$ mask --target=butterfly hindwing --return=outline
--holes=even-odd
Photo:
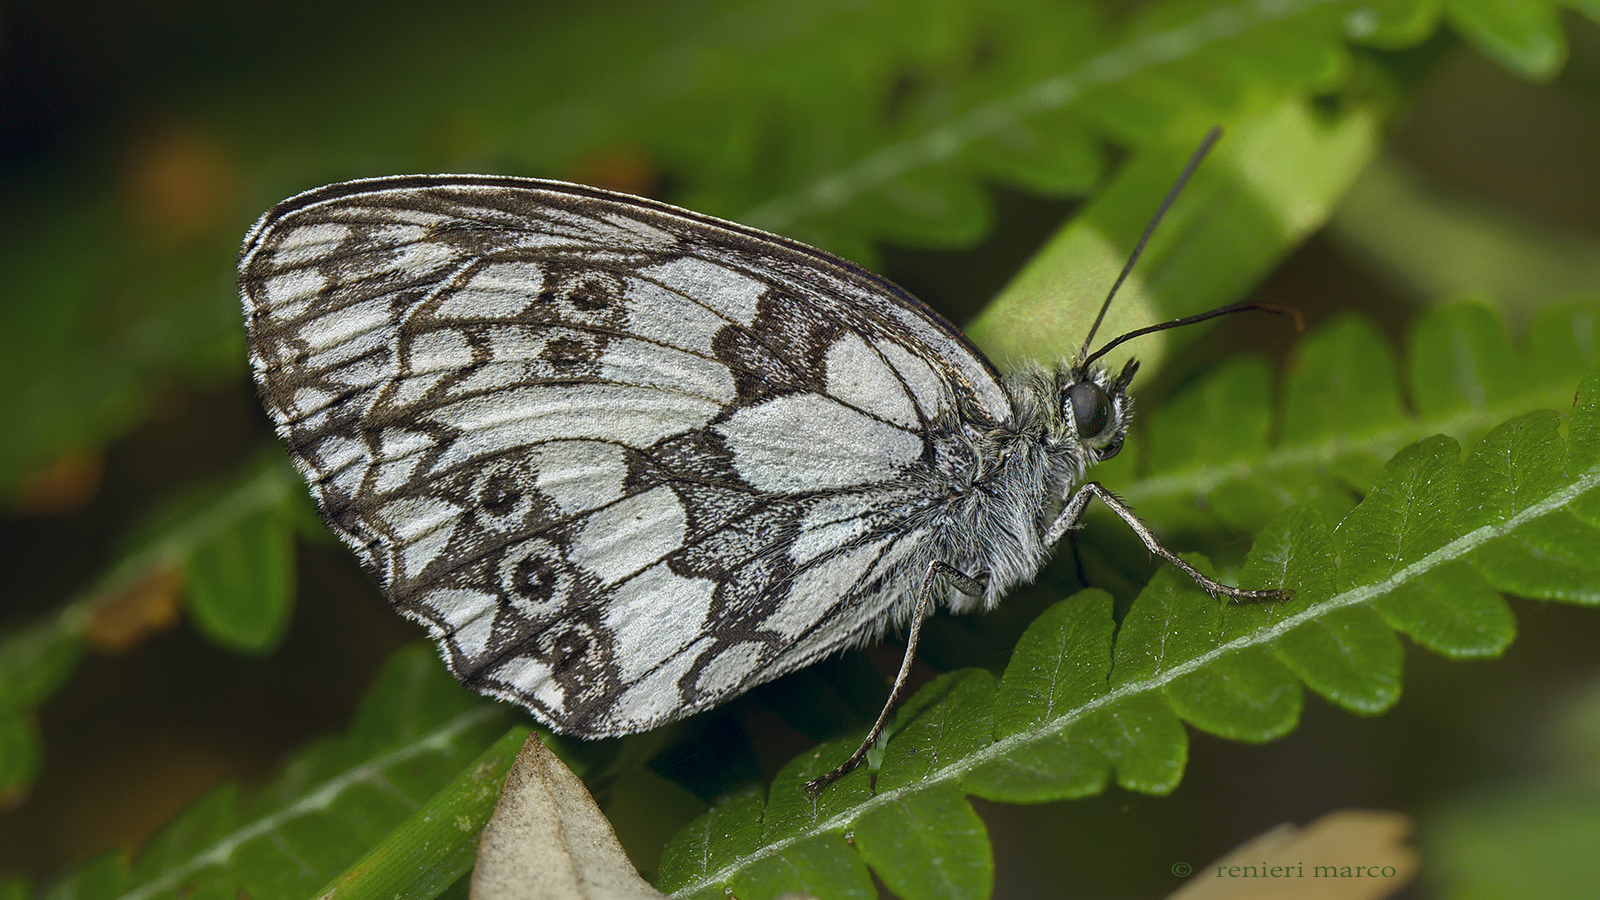
[[[877,276],[817,251],[738,226],[588,188],[518,179],[436,177],[352,182],[294,197],[266,215],[247,240],[240,267],[251,352],[263,398],[331,526],[363,556],[398,609],[428,624],[463,683],[526,705],[559,729],[588,736],[636,731],[707,706],[879,631],[904,611],[929,558],[918,516],[934,499],[918,470],[936,463],[938,433],[959,421],[999,421],[1007,402],[990,366],[946,322]]]

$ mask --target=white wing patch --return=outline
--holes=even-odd
[[[743,275],[725,266],[691,256],[684,256],[638,270],[639,275],[683,297],[694,298],[728,321],[747,326],[754,321],[757,310],[757,302],[769,289],[768,285]]]
[[[379,519],[388,526],[389,532],[400,551],[394,558],[398,566],[392,577],[397,579],[414,578],[438,557],[447,544],[458,523],[463,508],[446,500],[429,497],[402,497],[385,505],[379,513]]]
[[[381,229],[379,240],[383,244],[396,247],[396,256],[390,264],[395,270],[411,273],[441,274],[458,265],[458,254],[450,248],[428,240],[429,229],[436,221]]]
[[[695,688],[699,691],[709,693],[726,686],[744,683],[754,674],[762,662],[764,645],[759,642],[743,642],[724,649],[701,672]]]
[[[329,282],[327,276],[315,269],[290,271],[272,278],[263,285],[263,291],[268,305],[276,311],[276,315],[283,318],[295,318],[303,315],[309,305]]]
[[[789,549],[789,555],[793,562],[803,565],[837,548],[848,545],[864,536],[870,527],[870,519],[862,515],[860,498],[853,495],[846,495],[834,501],[821,503],[812,507],[801,521],[800,533]]]
[[[939,376],[925,360],[911,353],[899,344],[884,343],[875,348],[885,357],[905,383],[918,409],[925,418],[931,420],[942,410],[950,410],[953,406],[948,382]]]
[[[437,446],[431,435],[392,427],[384,432],[373,490],[383,495],[402,489],[412,478],[423,460],[424,454]]]
[[[734,399],[735,391],[732,375],[726,365],[685,352],[673,352],[655,343],[630,339],[620,339],[612,342],[600,360],[600,376],[603,380],[657,390],[670,391],[715,404],[719,410]]]
[[[431,313],[440,319],[511,319],[527,307],[543,288],[544,268],[533,261],[486,265],[474,272],[465,284],[447,291],[448,282],[441,283],[439,304]]]
[[[559,709],[565,705],[565,691],[553,677],[553,666],[536,656],[518,656],[507,659],[495,673],[515,696],[526,696],[537,704],[536,708]]]
[[[597,577],[602,585],[616,584],[681,547],[686,529],[687,512],[672,489],[662,486],[617,502],[590,515],[572,541],[568,557],[572,563]]]
[[[830,608],[841,597],[847,597],[876,561],[883,547],[880,541],[840,552],[829,559],[812,565],[796,577],[785,598],[769,620],[768,628],[794,639],[802,637],[815,626],[817,619],[813,609],[818,605]]]
[[[342,224],[324,222],[288,229],[281,234],[273,252],[272,265],[282,269],[290,269],[305,265],[312,265],[338,248],[352,233],[350,227]]]
[[[738,470],[751,485],[761,490],[782,493],[846,487],[898,480],[903,469],[921,456],[924,443],[917,435],[875,419],[819,394],[801,394],[782,397],[739,411],[717,428],[733,453]]]
[[[640,448],[707,423],[722,409],[715,401],[639,389],[624,385],[599,384],[543,387],[511,387],[451,404],[429,414],[427,419],[450,427],[462,434],[445,455],[441,464],[453,465],[512,446],[528,446],[569,439],[605,439]]]
[[[616,636],[621,675],[624,681],[636,681],[665,661],[678,654],[704,632],[715,583],[709,580],[683,578],[672,573],[664,563],[648,568],[620,586],[606,612],[606,623]]]
[[[713,643],[709,637],[702,637],[686,650],[667,659],[655,669],[623,691],[611,714],[611,728],[618,732],[629,732],[647,729],[679,716],[682,696],[679,684],[694,663],[699,652]]]
[[[825,365],[827,394],[839,401],[906,428],[917,426],[916,412],[892,368],[859,335],[847,334],[834,342],[828,353]]]
[[[624,482],[628,472],[621,448],[617,444],[592,441],[551,441],[534,450],[537,490],[551,499],[563,515],[575,515],[621,499],[624,495]]]
[[[474,656],[483,654],[493,633],[493,623],[501,602],[500,595],[482,591],[458,589],[443,589],[431,593],[422,601],[432,613],[432,618],[443,626],[441,630],[449,634],[461,653]]]

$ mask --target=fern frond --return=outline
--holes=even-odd
[[[1220,604],[1170,568],[1161,571],[1117,624],[1109,595],[1092,589],[1049,608],[1025,633],[998,684],[982,669],[950,673],[928,686],[900,711],[876,773],[855,772],[815,800],[802,793],[803,781],[845,757],[850,742],[828,745],[791,763],[770,787],[767,806],[745,797],[735,811],[714,810],[674,841],[663,860],[662,886],[678,896],[768,896],[749,889],[746,872],[782,868],[795,848],[827,846],[844,871],[857,867],[842,836],[854,833],[861,860],[898,894],[909,897],[984,896],[991,862],[980,824],[962,795],[1027,804],[1092,795],[1114,783],[1128,790],[1160,794],[1176,788],[1186,762],[1188,725],[1232,740],[1267,741],[1295,728],[1305,687],[1358,714],[1379,713],[1398,699],[1402,654],[1397,631],[1448,657],[1496,656],[1512,639],[1515,621],[1501,593],[1600,605],[1600,454],[1593,439],[1600,428],[1600,366],[1585,375],[1564,440],[1554,412],[1532,411],[1493,426],[1463,462],[1456,440],[1440,435],[1413,442],[1385,462],[1363,500],[1334,529],[1317,509],[1293,507],[1266,524],[1241,574],[1241,582],[1295,589],[1289,604]],[[861,845],[862,827],[884,818],[921,836],[886,856]],[[724,827],[728,815],[738,815],[737,829]],[[963,873],[979,885],[957,887]]]
[[[1316,508],[1337,522],[1365,492],[1383,461],[1402,446],[1436,433],[1451,434],[1470,444],[1496,423],[1532,408],[1558,408],[1570,402],[1570,387],[1595,360],[1600,341],[1600,313],[1587,304],[1547,310],[1530,322],[1519,348],[1494,313],[1479,304],[1458,304],[1424,312],[1412,330],[1403,376],[1386,339],[1367,321],[1345,316],[1308,336],[1297,349],[1280,402],[1273,404],[1266,365],[1249,357],[1233,360],[1170,399],[1149,419],[1144,438],[1133,446],[1148,450],[1148,470],[1135,480],[1128,472],[1133,462],[1114,461],[1112,473],[1100,477],[1112,483],[1130,482],[1121,494],[1144,516],[1174,530],[1201,523],[1222,524],[1250,533],[1293,503]],[[1208,497],[1203,509],[1191,498]]]

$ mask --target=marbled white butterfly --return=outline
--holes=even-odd
[[[1003,376],[950,323],[890,282],[849,262],[793,241],[659,203],[577,185],[509,177],[417,176],[351,181],[300,194],[271,209],[246,237],[238,268],[251,357],[261,397],[329,523],[378,577],[391,604],[432,631],[453,674],[466,686],[525,706],[556,731],[590,738],[641,731],[709,707],[776,677],[910,623],[912,631],[898,694],[923,620],[940,601],[956,613],[995,607],[1007,590],[1031,578],[1095,496],[1127,519],[1148,546],[1214,592],[1242,598],[1280,597],[1280,592],[1235,590],[1208,579],[1173,555],[1106,489],[1082,480],[1089,466],[1117,454],[1130,423],[1133,364],[1111,373],[1086,352],[1066,364]]]

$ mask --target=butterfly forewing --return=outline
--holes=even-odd
[[[400,610],[430,626],[463,683],[526,705],[559,730],[590,736],[636,731],[705,707],[903,620],[929,556],[927,537],[943,435],[1004,420],[1009,403],[989,364],[945,321],[887,282],[846,262],[780,238],[657,204],[571,185],[519,179],[431,177],[350,182],[297,196],[268,213],[247,238],[239,269],[253,363],[263,399],[332,527],[359,552]]]

